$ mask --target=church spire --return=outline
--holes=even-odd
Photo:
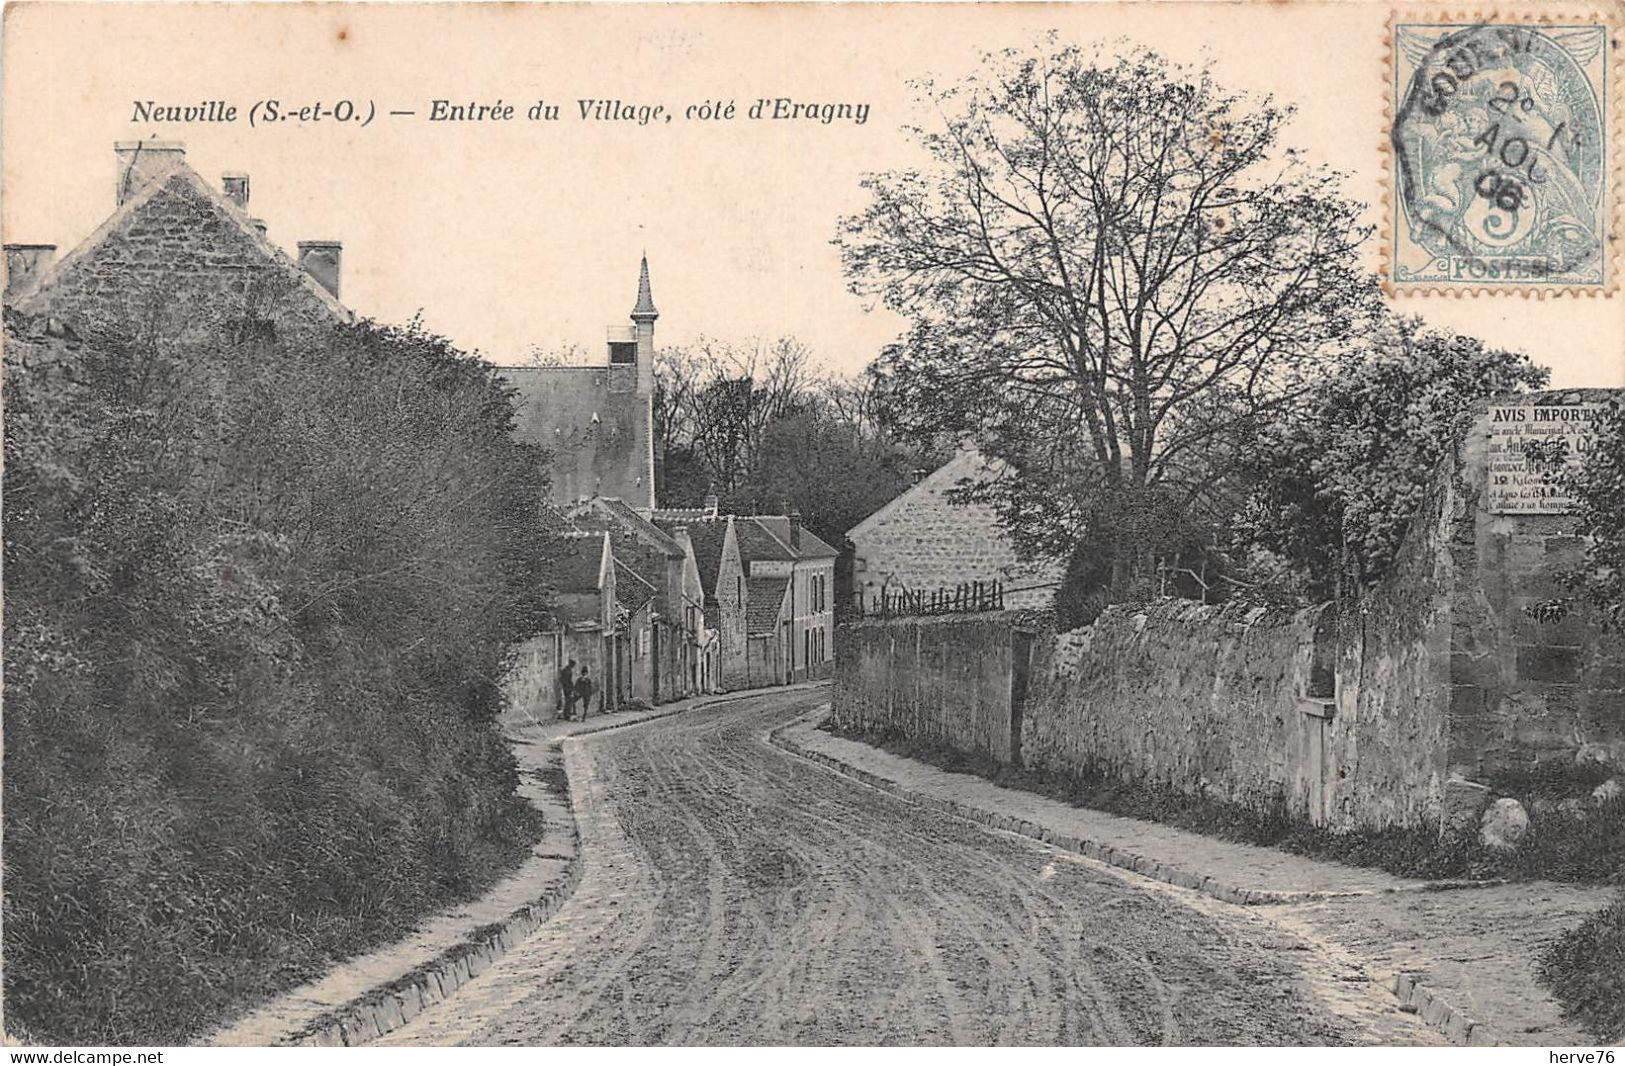
[[[658,312],[653,304],[650,282],[648,263],[646,253],[641,262],[636,304],[630,316],[635,320],[647,319],[651,321],[658,317]]]

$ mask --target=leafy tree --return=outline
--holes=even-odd
[[[1531,460],[1547,467],[1547,476],[1559,483],[1575,501],[1575,532],[1585,538],[1584,563],[1559,575],[1570,596],[1534,605],[1533,614],[1545,620],[1557,620],[1582,605],[1589,607],[1598,623],[1612,630],[1625,629],[1625,409],[1616,399],[1607,404],[1594,424],[1590,439],[1577,464],[1570,464],[1567,443],[1556,439],[1545,453],[1531,448]]]
[[[981,74],[953,87],[918,85],[923,104],[942,116],[940,128],[913,131],[931,163],[918,169],[869,176],[867,210],[844,220],[838,237],[851,286],[912,319],[912,329],[880,359],[896,408],[920,434],[972,431],[1012,474],[986,490],[1023,550],[1067,554],[1085,529],[1103,530],[1115,589],[1149,577],[1158,546],[1156,514],[1190,514],[1212,499],[1236,440],[1249,438],[1301,395],[1308,366],[1356,334],[1375,296],[1356,251],[1369,234],[1335,173],[1309,167],[1279,141],[1291,109],[1223,90],[1207,72],[1177,67],[1145,48],[1108,58],[1051,46],[989,55]],[[1125,513],[1141,516],[1134,529],[1117,522]]]
[[[1333,372],[1316,381],[1303,405],[1264,431],[1255,454],[1258,491],[1245,515],[1242,534],[1301,567],[1305,593],[1318,599],[1330,596],[1345,569],[1356,583],[1373,583],[1385,574],[1442,459],[1466,431],[1476,405],[1490,398],[1544,386],[1550,372],[1533,364],[1526,355],[1488,348],[1478,339],[1425,328],[1419,318],[1388,318],[1367,342],[1347,350]]]

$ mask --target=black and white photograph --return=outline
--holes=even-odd
[[[260,1049],[758,1048],[1136,1047],[1178,1064],[1219,1048],[1525,1048],[1543,1065],[1610,1066],[1625,1033],[1625,1],[1512,0],[1475,9],[1373,0],[876,3],[20,3],[0,14],[0,230],[4,234],[3,729],[0,950],[6,1064],[185,1066]]]

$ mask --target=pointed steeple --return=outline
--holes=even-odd
[[[646,253],[641,262],[636,304],[631,313],[632,319],[636,321],[645,320],[652,321],[659,316],[652,299],[648,263]]]

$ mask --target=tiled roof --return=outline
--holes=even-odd
[[[747,582],[747,633],[753,635],[765,633],[772,634],[777,623],[781,607],[790,581],[789,577],[750,577]]]
[[[630,612],[635,612],[651,601],[656,593],[655,587],[641,577],[636,570],[617,559],[616,564],[616,583],[615,594],[616,602]]]

